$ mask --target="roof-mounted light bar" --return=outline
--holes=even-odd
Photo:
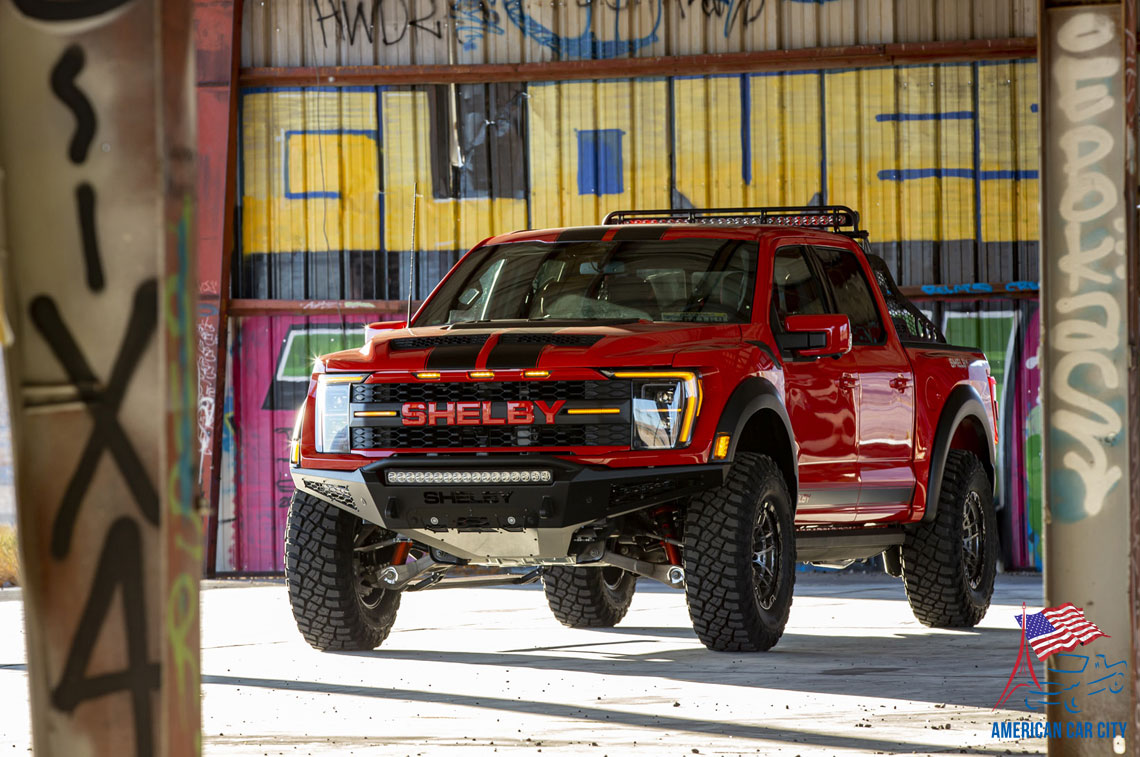
[[[602,222],[607,225],[645,224],[650,223],[732,225],[783,225],[816,228],[827,228],[837,231],[843,230],[847,233],[859,233],[859,213],[849,207],[837,205],[822,206],[794,206],[740,207],[645,210],[620,210],[609,213]]]

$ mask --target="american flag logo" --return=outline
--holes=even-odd
[[[1016,616],[1019,626],[1024,621],[1024,635],[1039,659],[1043,661],[1054,653],[1067,651],[1101,637],[1110,638],[1085,617],[1083,610],[1070,603],[1066,603],[1058,607],[1046,609],[1039,613]]]

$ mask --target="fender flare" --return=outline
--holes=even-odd
[[[769,410],[775,413],[782,423],[792,449],[789,450],[794,480],[786,482],[790,488],[794,504],[798,490],[798,463],[795,448],[795,437],[788,414],[779,391],[769,380],[756,376],[751,376],[740,383],[730,396],[722,412],[716,428],[716,434],[731,433],[731,440],[726,460],[731,461],[735,459],[736,450],[744,429],[747,424],[756,413]]]
[[[943,406],[936,429],[934,441],[931,448],[925,511],[921,522],[926,523],[933,521],[936,516],[946,462],[949,454],[951,440],[962,422],[970,416],[980,423],[985,434],[988,459],[984,460],[992,483],[995,479],[995,451],[993,441],[993,432],[981,397],[975,388],[962,383],[953,389]]]

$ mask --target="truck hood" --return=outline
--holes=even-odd
[[[324,356],[322,360],[328,371],[386,371],[516,369],[605,368],[673,365],[674,356],[685,350],[734,349],[741,345],[741,331],[739,325],[658,323],[637,322],[617,325],[526,326],[517,328],[465,328],[427,327],[386,331],[372,338],[360,350],[348,350]]]

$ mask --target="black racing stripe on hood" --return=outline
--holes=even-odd
[[[661,240],[670,227],[664,224],[631,224],[618,229],[612,237],[613,241],[654,240]]]
[[[608,230],[608,227],[598,226],[592,227],[578,227],[567,229],[558,236],[556,241],[561,242],[588,241],[600,241]]]
[[[491,349],[488,355],[486,365],[487,369],[526,369],[536,367],[542,351],[548,346],[548,342],[540,341],[523,342],[515,341],[504,341],[505,334]]]
[[[456,344],[445,344],[433,347],[425,362],[425,368],[429,370],[458,370],[475,369],[476,361],[487,340],[487,336],[479,335],[480,338]]]

